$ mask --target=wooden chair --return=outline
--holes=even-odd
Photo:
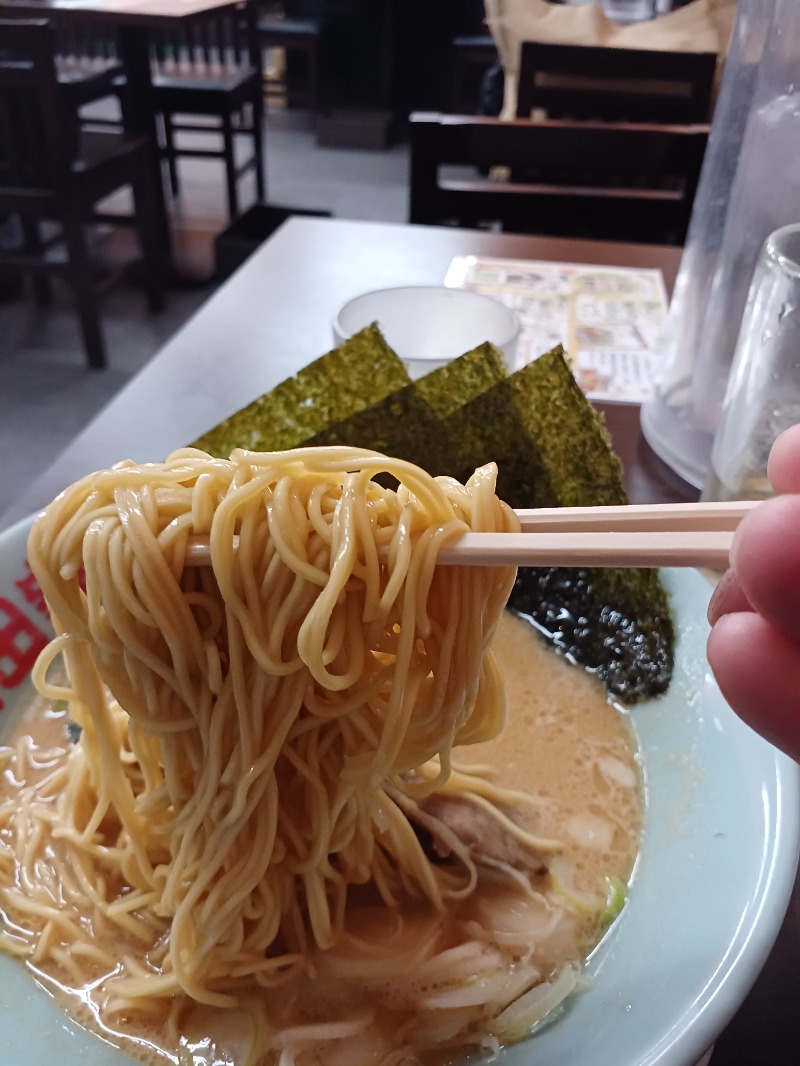
[[[411,115],[410,222],[496,228],[517,232],[653,243],[683,244],[708,134],[708,126],[669,126],[599,123],[504,121],[494,118],[418,113]],[[492,180],[499,165],[514,173],[514,181]]]
[[[255,169],[258,201],[265,199],[262,70],[256,23],[256,6],[254,0],[246,1],[212,13],[188,34],[162,34],[156,38],[153,81],[156,106],[163,119],[163,157],[167,162],[173,194],[179,195],[177,157],[218,158],[224,161],[229,216],[233,220],[239,213],[238,183],[243,174]],[[200,147],[178,142],[175,134],[212,134],[222,138],[220,147]],[[236,139],[243,136],[252,143],[252,154],[240,165],[236,159]],[[189,116],[205,116],[211,121],[189,120]]]
[[[518,83],[517,117],[682,124],[709,122],[717,57],[715,53],[696,53],[554,44],[527,41],[522,43]]]
[[[117,56],[115,36],[102,31],[92,23],[68,21],[54,26],[56,75],[64,100],[79,123],[81,109],[88,104],[114,96],[121,100],[125,85],[124,65]],[[15,56],[6,41],[0,41],[0,58],[9,59]],[[93,119],[93,123],[121,128],[121,120]]]
[[[100,368],[105,365],[105,349],[98,314],[98,296],[110,280],[96,284],[84,228],[89,221],[136,223],[142,249],[149,306],[154,311],[163,307],[162,271],[146,140],[109,132],[88,132],[72,124],[57,78],[52,28],[44,21],[0,21],[0,39],[15,59],[0,60],[0,216],[19,217],[22,240],[18,248],[0,248],[0,265],[34,274],[36,295],[42,303],[47,299],[49,275],[57,271],[64,274],[73,291],[90,367]],[[135,205],[135,219],[95,213],[95,205],[126,185],[132,187]],[[56,222],[56,232],[45,241],[40,233],[40,222]],[[66,259],[57,259],[48,253],[57,242],[65,247]]]
[[[482,35],[457,36],[452,39],[453,65],[453,106],[456,113],[469,114],[477,113],[481,77],[499,60],[494,38],[487,34]]]
[[[118,57],[115,36],[105,32],[90,22],[67,22],[55,27],[56,39],[56,61],[57,77],[71,105],[78,110],[87,104],[113,96],[120,100],[125,84],[124,65]]]

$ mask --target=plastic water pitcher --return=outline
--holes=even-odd
[[[700,489],[707,477],[713,439],[719,419],[751,278],[763,242],[774,229],[800,220],[800,2],[796,0],[740,0],[704,162],[666,328],[661,373],[652,398],[641,408],[642,431],[650,446],[684,479]]]

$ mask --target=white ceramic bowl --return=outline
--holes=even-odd
[[[689,1066],[698,1061],[736,1010],[760,970],[776,936],[789,899],[797,865],[800,830],[800,770],[739,722],[723,701],[704,660],[709,585],[696,571],[664,571],[679,634],[675,677],[666,697],[635,707],[630,716],[640,744],[646,783],[647,814],[641,852],[630,897],[618,920],[588,962],[591,987],[576,997],[561,1018],[532,1038],[505,1050],[493,1061],[494,1066]],[[19,963],[0,953],[0,1061],[17,1066],[38,1066],[47,1061],[87,1066],[132,1066],[132,1061],[65,1016]],[[24,559],[28,520],[0,535],[0,692],[0,744],[7,738],[17,711],[31,695],[30,682],[18,674],[13,658],[23,661],[30,641],[44,640],[45,616],[39,611]],[[9,656],[14,626],[31,630]]]
[[[333,321],[334,341],[337,345],[376,321],[388,343],[406,364],[410,376],[415,379],[487,341],[491,342],[503,352],[507,366],[511,365],[520,329],[519,320],[514,311],[492,297],[466,290],[437,286],[406,286],[381,289],[361,294],[344,305]]]

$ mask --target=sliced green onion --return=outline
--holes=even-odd
[[[611,924],[619,915],[627,899],[627,887],[623,881],[614,875],[608,875],[605,879],[608,887],[608,891],[605,909],[601,917],[601,921],[605,925]]]
[[[512,1043],[523,1039],[534,1025],[543,1019],[566,999],[576,988],[579,978],[579,970],[567,965],[551,980],[537,985],[514,1001],[493,1020],[488,1027],[489,1032],[503,1042]]]

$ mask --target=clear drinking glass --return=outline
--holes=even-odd
[[[738,0],[736,16],[683,255],[672,299],[661,354],[661,370],[652,398],[641,407],[641,423],[644,437],[655,452],[685,480],[701,489],[707,477],[713,440],[719,420],[749,286],[761,247],[769,234],[800,217],[800,79],[797,72],[800,53],[800,3],[796,0]]]
[[[703,491],[703,499],[722,500],[764,498],[773,494],[767,476],[767,461],[773,442],[783,430],[800,421],[800,222],[777,229],[764,242],[753,274],[725,395],[719,424],[712,447],[710,471]]]

